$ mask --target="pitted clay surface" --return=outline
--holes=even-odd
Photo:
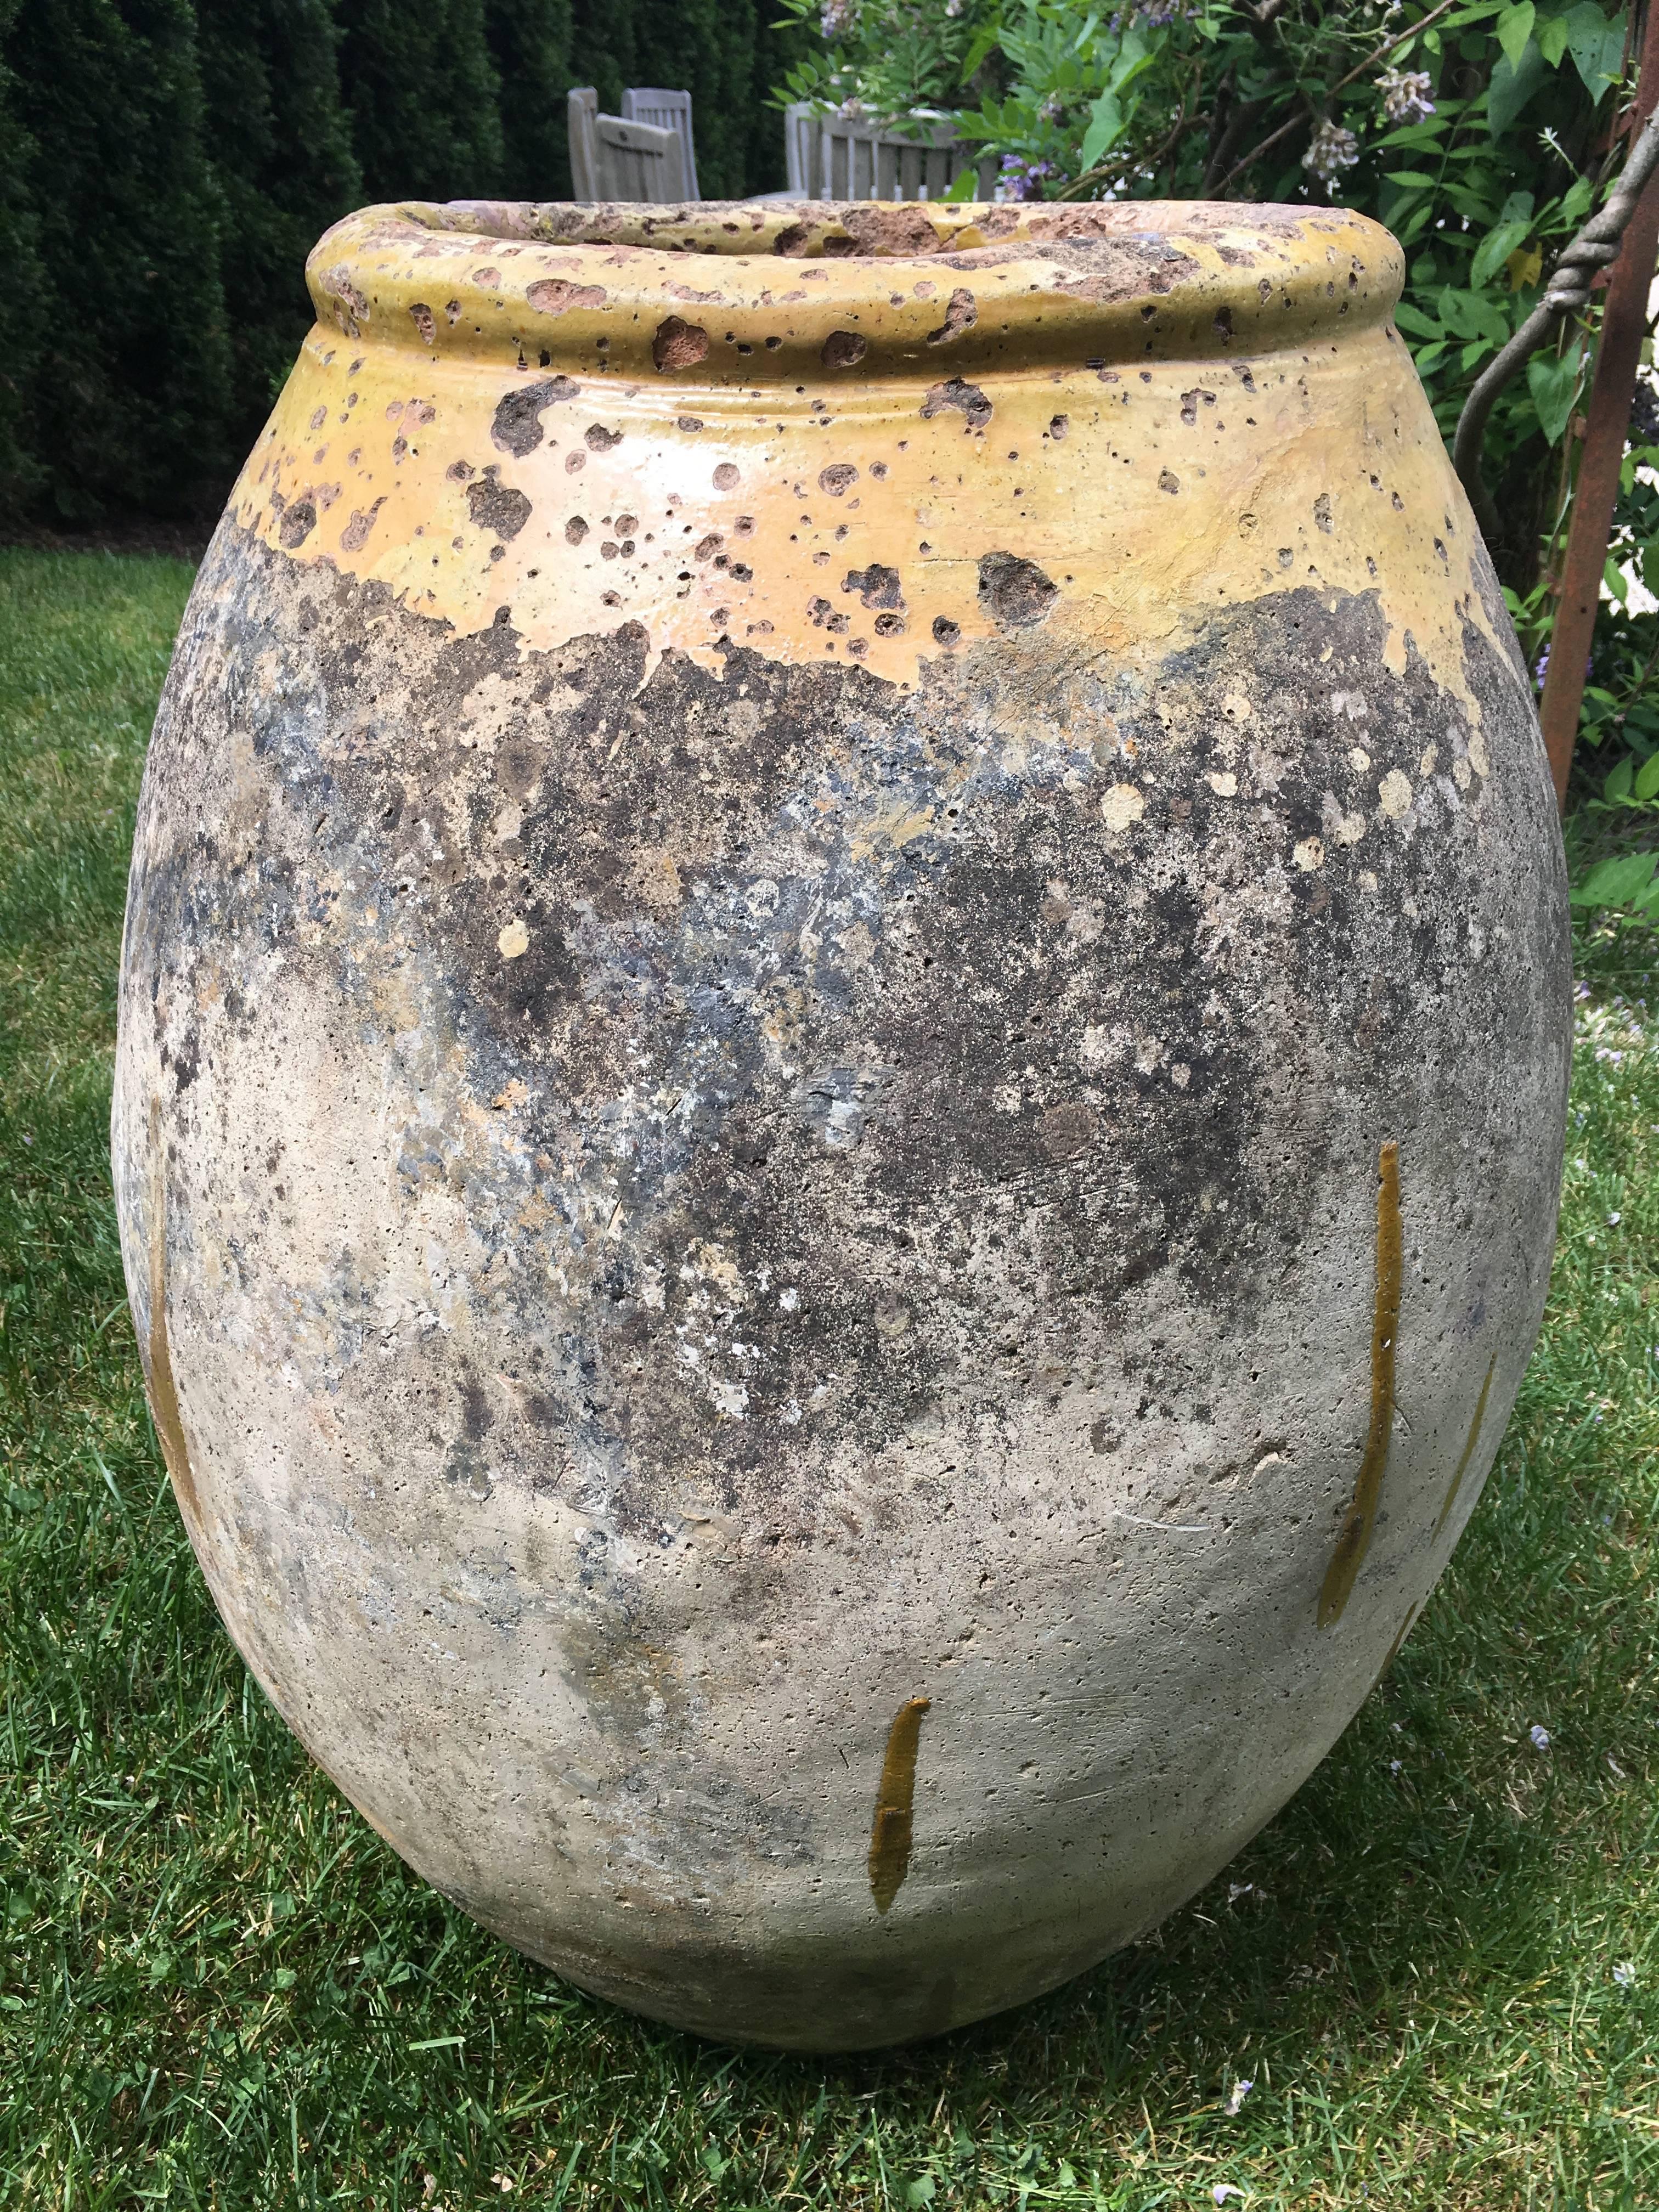
[[[957,507],[938,539],[959,614],[912,624],[913,512],[884,490],[938,376],[860,436],[860,531],[792,623],[687,649],[643,607],[560,635],[558,572],[470,621],[254,520],[257,487],[234,503],[197,584],[146,774],[125,946],[116,1130],[122,1225],[159,1431],[214,1595],[259,1679],[317,1757],[414,1864],[494,1929],[592,1989],[707,2033],[825,2048],[929,2033],[1047,1988],[1145,1929],[1220,1866],[1324,1755],[1431,1586],[1478,1492],[1538,1325],[1553,1233],[1568,1042],[1560,856],[1534,720],[1478,544],[1430,663],[1391,613],[1431,580],[1337,589],[1298,550],[1292,572],[1237,529],[1238,589],[1103,642],[1068,548],[1099,526]],[[1077,493],[1107,498],[1119,433],[1051,376],[988,388],[997,434],[1065,453]],[[492,370],[454,437],[508,459],[571,400],[527,373],[505,415]],[[806,416],[757,539],[830,442]],[[863,665],[843,642],[893,617],[908,659]],[[650,476],[593,524],[643,542]],[[1176,364],[1164,380],[1170,435],[1207,404]],[[962,397],[943,403],[960,439],[988,434]],[[1221,493],[1188,471],[1205,530]],[[430,497],[459,495],[437,446]]]

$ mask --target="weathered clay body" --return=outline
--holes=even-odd
[[[319,320],[202,568],[155,731],[137,830],[124,967],[114,1139],[122,1231],[155,1415],[191,1538],[237,1644],[308,1748],[410,1862],[492,1929],[593,1991],[708,2033],[810,2048],[934,2033],[1048,1988],[1144,1930],[1219,1868],[1325,1754],[1429,1592],[1480,1490],[1538,1326],[1553,1231],[1568,1050],[1565,887],[1542,747],[1499,595],[1390,313],[1400,265],[1385,233],[1338,212],[1135,207],[377,210],[339,228],[313,258]]]

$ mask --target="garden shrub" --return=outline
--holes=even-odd
[[[227,433],[231,459],[251,447],[288,372],[309,314],[302,269],[308,248],[341,210],[362,198],[362,181],[338,76],[338,31],[327,0],[196,0],[207,145],[219,196],[219,265],[229,350],[232,413]]]
[[[6,35],[4,60],[15,80],[15,116],[30,142],[26,187],[42,278],[31,336],[37,347],[27,399],[33,459],[64,518],[87,520],[114,496],[161,514],[186,511],[208,499],[228,467],[232,372],[220,255],[222,205],[209,154],[191,0],[20,0]]]
[[[711,198],[768,190],[783,183],[782,125],[765,95],[804,43],[798,31],[773,25],[767,0],[0,0],[0,258],[8,283],[7,344],[0,359],[0,520],[77,527],[138,514],[210,521],[260,427],[311,319],[302,280],[305,253],[328,224],[366,201],[419,198],[568,198],[566,96],[573,84],[594,82],[612,108],[629,82],[680,87],[692,92],[701,185]]]

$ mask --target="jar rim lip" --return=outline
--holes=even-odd
[[[307,277],[320,321],[356,337],[437,354],[514,351],[524,364],[672,374],[690,383],[745,381],[809,368],[866,374],[951,362],[1009,367],[1082,358],[1096,368],[1169,355],[1249,355],[1386,319],[1404,282],[1403,252],[1382,226],[1346,210],[1239,203],[704,202],[678,205],[467,201],[371,206],[333,226],[308,258]]]

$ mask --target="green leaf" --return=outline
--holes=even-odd
[[[1534,211],[1534,198],[1530,191],[1518,190],[1510,193],[1504,204],[1498,219],[1504,222],[1529,222]]]
[[[1540,28],[1538,34],[1539,49],[1546,63],[1553,69],[1558,66],[1566,48],[1568,33],[1565,18],[1558,17]]]
[[[1512,69],[1518,69],[1523,53],[1531,37],[1536,14],[1534,0],[1520,0],[1520,3],[1506,8],[1497,26],[1498,42]]]
[[[1581,349],[1575,349],[1559,361],[1547,356],[1534,356],[1527,364],[1527,380],[1540,424],[1551,446],[1559,441],[1570,416],[1581,368]]]
[[[1437,112],[1435,116],[1420,122],[1401,127],[1373,142],[1376,151],[1385,151],[1401,147],[1415,149],[1431,148],[1448,126],[1442,115]]]
[[[1510,336],[1508,320],[1495,303],[1474,292],[1456,289],[1449,285],[1443,288],[1436,302],[1443,328],[1460,339],[1482,338],[1501,346]]]
[[[1644,901],[1654,879],[1654,871],[1659,855],[1651,851],[1621,855],[1599,862],[1571,896],[1573,904],[1620,906]]]
[[[1477,289],[1484,286],[1504,268],[1510,254],[1525,242],[1530,227],[1528,220],[1502,222],[1486,235],[1475,252],[1470,270],[1470,284]]]
[[[1610,87],[1619,82],[1622,70],[1626,32],[1624,14],[1608,19],[1593,0],[1583,0],[1562,19],[1565,26],[1567,48],[1593,100],[1599,100]]]
[[[1618,562],[1610,553],[1604,562],[1603,595],[1622,609],[1629,593],[1629,582]]]
[[[1395,320],[1398,326],[1408,334],[1427,338],[1439,338],[1443,336],[1443,326],[1403,299],[1395,307]]]
[[[1437,179],[1424,172],[1385,172],[1385,180],[1404,189],[1435,190]]]
[[[1115,93],[1109,89],[1094,103],[1090,125],[1082,142],[1079,155],[1080,171],[1086,171],[1094,167],[1121,134],[1123,127],[1121,109]]]
[[[1603,799],[1615,803],[1629,796],[1633,781],[1634,764],[1627,755],[1618,763],[1605,779],[1603,789]]]
[[[970,46],[963,67],[962,82],[964,85],[969,82],[991,52],[995,50],[1000,41],[1001,25],[994,21],[981,27]]]
[[[1634,775],[1632,787],[1633,797],[1644,802],[1654,799],[1659,793],[1659,752],[1655,752]]]
[[[1504,55],[1493,66],[1487,94],[1488,129],[1496,138],[1510,126],[1545,82],[1548,71],[1534,43],[1525,50],[1517,68]]]
[[[978,172],[976,167],[969,167],[963,170],[939,198],[945,202],[971,202],[978,191]]]

